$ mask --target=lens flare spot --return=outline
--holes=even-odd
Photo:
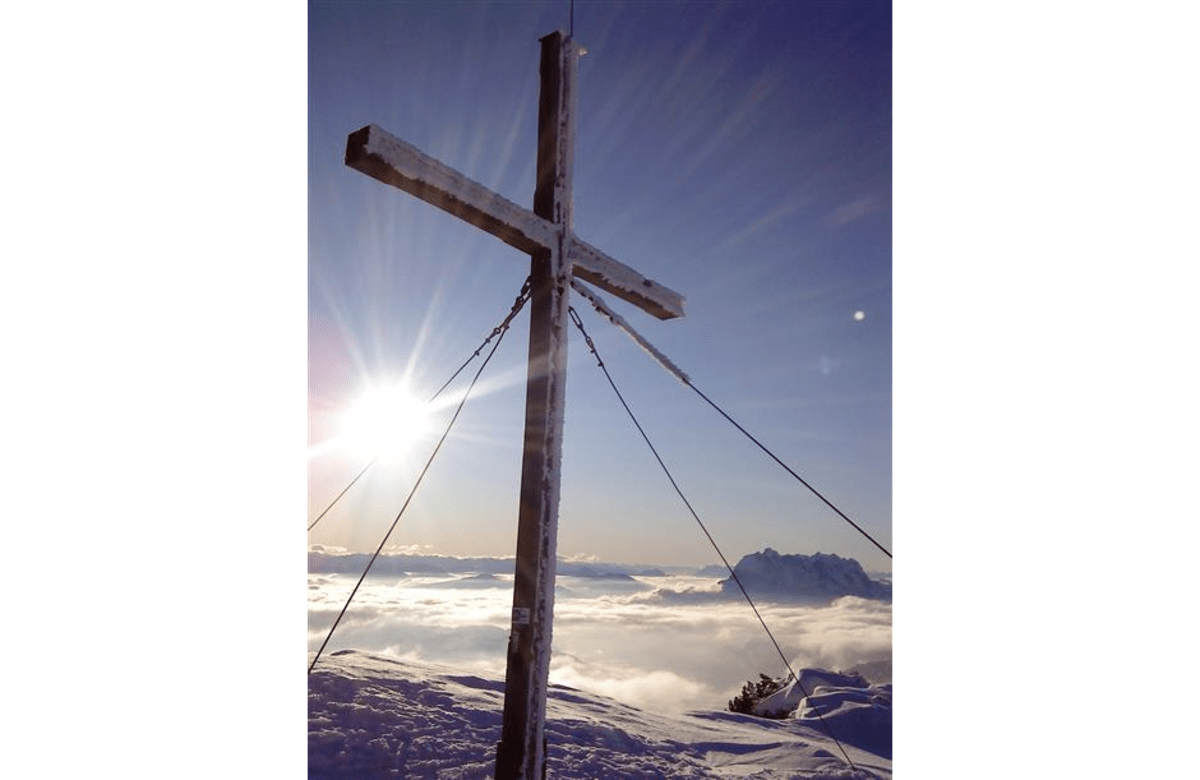
[[[402,383],[388,386],[370,388],[352,402],[343,414],[340,423],[340,441],[348,448],[364,455],[405,454],[423,437],[431,431],[432,411],[428,403],[417,399]]]

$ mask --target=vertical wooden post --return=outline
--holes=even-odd
[[[537,780],[545,775],[545,714],[552,630],[567,355],[568,302],[571,274],[567,251],[571,228],[571,171],[573,151],[572,104],[574,97],[575,46],[559,31],[541,39],[537,182],[533,211],[559,228],[556,244],[531,256],[531,315],[526,408],[512,620],[508,652],[502,736],[497,751],[495,780]]]

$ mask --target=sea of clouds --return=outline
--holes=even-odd
[[[559,575],[556,592],[550,681],[611,697],[634,706],[651,709],[722,709],[744,683],[762,673],[777,677],[785,673],[783,662],[747,602],[721,593],[717,578],[669,573],[661,576],[602,577]],[[367,576],[324,651],[351,648],[504,677],[512,599],[512,574],[495,574],[495,561],[477,566],[493,571]],[[762,616],[794,668],[809,667],[861,671],[875,683],[891,680],[892,615],[891,603],[846,596],[823,605],[755,601]],[[310,573],[309,578],[309,652],[318,650],[354,587],[357,573]]]

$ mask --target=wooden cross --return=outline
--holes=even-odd
[[[683,316],[683,296],[648,279],[572,235],[571,194],[576,63],[580,53],[578,46],[560,31],[541,38],[537,179],[532,213],[371,124],[349,135],[345,164],[418,197],[490,233],[531,256],[531,316],[525,426],[512,621],[508,653],[502,739],[497,749],[496,780],[542,778],[545,765],[545,709],[551,641],[567,356],[568,293],[574,276],[632,303],[663,320]]]

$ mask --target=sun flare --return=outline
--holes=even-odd
[[[343,446],[362,455],[371,456],[409,453],[415,444],[432,431],[433,409],[427,402],[420,400],[402,383],[370,388],[353,400],[341,417],[338,437]]]

